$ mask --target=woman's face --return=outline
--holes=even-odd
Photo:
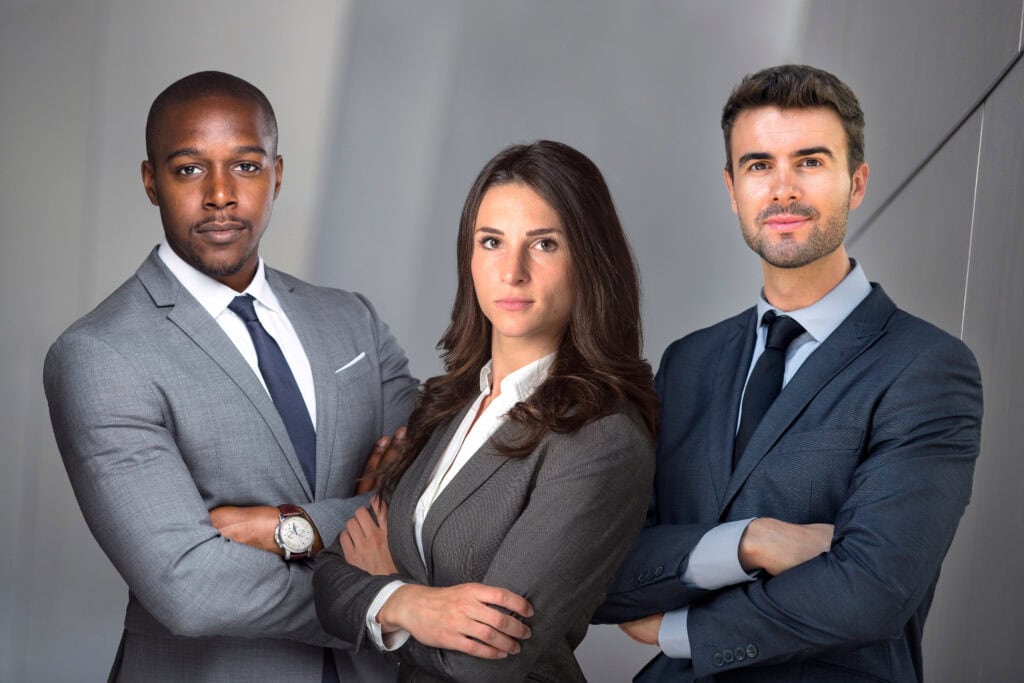
[[[478,304],[492,325],[492,352],[507,352],[534,359],[555,351],[567,325],[574,299],[570,253],[561,222],[555,210],[529,186],[520,182],[493,186],[485,193],[478,210],[475,224],[471,270]]]

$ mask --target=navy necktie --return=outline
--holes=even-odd
[[[768,326],[766,345],[748,380],[743,400],[740,426],[736,436],[734,451],[734,465],[741,457],[754,431],[780,392],[784,376],[785,360],[786,352],[790,344],[805,330],[798,322],[787,316],[779,316],[770,310],[763,315],[763,320]]]
[[[232,300],[228,308],[243,320],[253,342],[258,357],[258,366],[273,401],[283,421],[311,489],[315,491],[316,456],[315,431],[306,405],[290,368],[277,342],[269,335],[256,316],[252,295],[241,295]]]

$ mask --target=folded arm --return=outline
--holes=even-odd
[[[880,399],[874,413],[865,457],[854,473],[848,497],[836,515],[834,540],[831,550],[774,577],[723,591],[691,606],[688,621],[695,673],[700,676],[742,666],[757,666],[813,656],[839,647],[853,647],[898,635],[931,589],[970,495],[973,468],[979,447],[982,402],[979,374],[972,356],[960,342],[952,340],[924,349],[904,369]],[[758,656],[715,667],[714,653],[748,643],[755,646]]]
[[[62,336],[48,354],[45,369],[45,386],[55,433],[68,475],[86,520],[97,541],[145,608],[174,633],[186,636],[278,637],[319,645],[341,645],[321,630],[312,607],[311,568],[303,562],[284,563],[278,556],[223,538],[211,523],[207,508],[175,443],[175,415],[156,387],[126,358],[104,341],[80,333]]]
[[[535,614],[525,621],[532,634],[521,642],[521,652],[504,658],[487,659],[410,640],[395,653],[403,660],[435,675],[455,680],[522,680],[533,669],[538,657],[564,639],[575,625],[585,621],[596,607],[641,522],[653,468],[650,440],[626,416],[614,415],[587,426],[589,437],[584,443],[572,436],[553,439],[525,509],[506,535],[481,582],[487,587],[502,588],[529,601]],[[354,608],[347,596],[333,592],[345,590],[345,579],[361,573],[350,566],[337,572],[343,561],[331,548],[320,557],[316,579],[318,598],[330,592],[333,607],[321,613],[330,621],[347,611],[342,637],[363,637],[365,611],[376,592],[394,578],[362,576],[365,592]],[[321,567],[330,562],[335,580],[321,582]]]

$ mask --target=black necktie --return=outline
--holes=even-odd
[[[805,330],[800,324],[788,316],[778,316],[770,310],[763,315],[763,320],[768,326],[766,345],[748,380],[743,400],[740,426],[736,436],[734,452],[734,465],[738,461],[756,428],[773,402],[781,391],[784,374],[786,349]]]
[[[307,408],[292,372],[278,344],[266,331],[256,316],[252,295],[241,295],[234,299],[227,307],[244,321],[257,353],[258,366],[273,401],[283,421],[311,489],[315,491],[316,453],[314,428]]]

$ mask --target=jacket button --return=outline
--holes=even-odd
[[[759,653],[757,647],[753,644],[749,644],[746,648],[746,656],[752,659],[757,657]]]
[[[718,667],[722,667],[725,663],[722,653],[716,652],[713,657],[714,666]]]
[[[745,649],[741,647],[737,647],[734,652],[735,660],[739,662],[743,661],[746,657]]]
[[[663,566],[659,566],[655,569],[654,574],[655,577],[660,576],[663,572],[664,569]]]
[[[726,649],[722,654],[725,663],[732,663],[734,660],[734,652],[730,649]]]

